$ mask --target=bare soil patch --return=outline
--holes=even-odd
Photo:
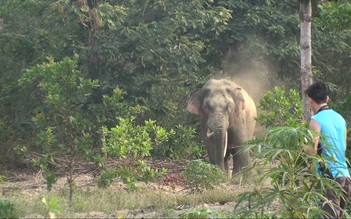
[[[10,196],[14,191],[18,194],[29,200],[33,197],[47,192],[45,181],[41,172],[34,173],[24,172],[6,172],[3,174],[6,178],[6,183],[0,185],[1,197],[5,198]],[[148,161],[151,166],[155,168],[167,168],[167,174],[163,179],[153,183],[140,183],[140,188],[148,190],[158,192],[160,191],[176,195],[184,194],[188,193],[186,182],[181,173],[184,169],[185,162],[153,161]],[[159,209],[149,208],[145,209],[127,209],[117,210],[114,212],[98,212],[94,211],[88,212],[74,213],[70,216],[77,218],[115,218],[123,214],[127,218],[154,218],[159,217],[160,214]],[[224,212],[232,212],[236,204],[233,200],[228,202],[202,203],[191,205],[178,205],[173,209],[169,209],[170,213],[169,217],[176,217],[183,212],[194,210],[207,209]],[[97,188],[97,179],[95,171],[91,171],[91,173],[87,173],[80,175],[76,178],[76,187],[81,189],[88,188]],[[239,194],[250,189],[252,185],[247,186],[236,184],[229,183],[218,186],[222,189],[231,194]],[[66,177],[60,177],[52,189],[58,191],[66,186]],[[125,185],[117,180],[113,185],[117,189],[125,189]],[[25,216],[25,218],[36,218],[45,217],[42,215],[32,215],[34,214]],[[161,211],[167,211],[165,209],[161,209]],[[161,215],[167,214],[164,212]]]

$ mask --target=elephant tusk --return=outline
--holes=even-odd
[[[225,137],[224,152],[223,157],[225,157],[227,149],[228,143],[228,131],[226,131]]]
[[[211,132],[209,128],[207,131],[207,138],[209,138],[213,136],[214,134],[214,132]]]

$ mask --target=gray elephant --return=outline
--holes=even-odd
[[[210,163],[217,165],[229,174],[229,166],[230,150],[234,150],[233,161],[233,174],[237,173],[243,168],[249,165],[250,159],[249,151],[242,150],[245,141],[252,138],[254,130],[257,113],[255,103],[245,90],[232,81],[225,79],[216,80],[212,79],[205,83],[203,87],[191,93],[190,97],[188,101],[187,110],[192,113],[200,116],[201,133],[205,141]]]

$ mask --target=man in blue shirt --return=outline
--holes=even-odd
[[[317,153],[326,158],[326,164],[320,174],[327,174],[328,177],[335,180],[345,191],[348,197],[351,191],[350,175],[345,154],[347,145],[347,128],[345,119],[340,114],[333,110],[327,105],[329,98],[326,85],[321,82],[316,82],[307,88],[306,93],[309,99],[312,110],[314,114],[311,118],[310,125],[309,123],[310,129],[321,134],[315,138],[313,152]],[[329,204],[324,204],[322,208],[325,212],[329,214],[331,218],[340,218],[342,213],[341,209],[345,209],[346,205],[346,200],[337,196],[333,190],[327,190],[326,197],[339,207],[332,208]]]

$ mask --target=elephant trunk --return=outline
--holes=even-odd
[[[228,145],[228,134],[226,129],[217,129],[212,132],[208,129],[207,136],[207,137],[211,138],[211,141],[213,144],[207,146],[208,151],[209,159],[212,164],[217,165],[223,170],[225,170],[224,158],[226,154]]]
[[[228,134],[227,130],[229,125],[228,118],[226,118],[224,114],[220,113],[216,113],[209,116],[207,123],[207,131],[206,135],[207,139],[207,149],[209,157],[210,163],[211,163],[218,166],[224,171],[225,169],[225,165],[224,158],[226,154],[228,145]]]

